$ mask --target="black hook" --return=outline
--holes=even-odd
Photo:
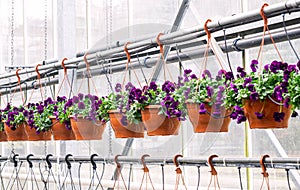
[[[35,156],[33,154],[29,154],[26,158],[27,161],[29,165],[29,168],[32,168],[33,166],[32,162],[30,161],[30,157]]]
[[[52,164],[49,159],[50,157],[54,157],[53,156],[52,154],[48,154],[46,157],[46,162],[48,166],[49,170],[50,169],[52,168]]]
[[[69,160],[69,156],[70,157],[74,156],[71,154],[67,154],[65,157],[65,161],[67,165],[67,168],[70,169],[71,169],[71,164]]]
[[[143,64],[146,68],[150,68],[152,67],[146,64],[146,63],[148,59],[150,59],[149,55],[148,57],[145,58],[143,62]]]
[[[97,168],[97,166],[94,160],[94,157],[99,156],[96,154],[92,154],[90,158],[91,163],[93,167],[93,170],[96,170]]]
[[[20,156],[18,154],[14,154],[13,158],[12,159],[14,163],[14,167],[17,167],[18,165],[18,161],[16,159],[17,156]]]

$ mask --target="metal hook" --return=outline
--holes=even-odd
[[[217,155],[211,155],[208,159],[208,163],[211,169],[211,171],[210,171],[212,175],[217,175],[217,172],[214,166],[212,161],[214,157],[215,158],[219,156]]]
[[[149,170],[145,162],[145,158],[147,157],[151,157],[149,156],[151,155],[145,154],[141,157],[141,160],[143,167],[144,172],[149,172]]]
[[[151,58],[151,57],[148,56],[144,59],[143,64],[146,68],[150,68],[152,67],[146,64],[147,60]]]
[[[21,80],[18,72],[22,69],[18,68],[16,71],[16,75],[18,79],[18,83],[20,86]]]
[[[117,168],[121,168],[121,165],[118,161],[118,157],[122,155],[116,155],[114,159],[115,162],[117,166]]]
[[[211,35],[210,31],[209,31],[207,26],[208,22],[212,22],[212,20],[211,19],[207,19],[204,25],[204,29],[209,40],[211,37]]]
[[[63,70],[64,68],[64,73],[66,74],[67,73],[67,69],[64,63],[64,61],[68,60],[68,58],[63,58],[62,62],[61,63]]]
[[[86,65],[87,74],[88,74],[87,78],[91,78],[90,69],[90,65],[87,59],[87,55],[89,55],[89,54],[87,51],[84,56],[84,61]]]
[[[94,157],[99,156],[96,154],[92,154],[90,158],[91,163],[94,171],[95,170],[97,169],[97,166],[94,160]]]
[[[52,154],[48,154],[46,157],[46,162],[48,166],[49,170],[50,169],[52,168],[52,164],[49,159],[50,157],[54,157],[53,156]]]
[[[19,154],[14,154],[12,159],[14,163],[14,167],[17,167],[18,165],[18,161],[16,159],[18,155],[19,157]]]
[[[70,157],[74,156],[71,154],[67,154],[65,157],[65,161],[67,165],[67,168],[70,169],[71,169],[71,164],[69,160],[69,156]]]
[[[29,168],[32,168],[33,166],[32,162],[30,161],[30,157],[35,156],[33,154],[29,154],[26,158],[27,161],[29,165]]]
[[[181,157],[182,159],[183,156],[179,154],[177,156],[176,154],[173,160],[174,163],[176,167],[179,167],[178,158]]]
[[[180,157],[184,157],[182,155],[178,154],[177,156],[176,154],[173,160],[174,163],[176,167],[176,170],[175,170],[177,174],[181,174],[182,172],[180,168],[179,167],[178,158]]]
[[[260,163],[262,170],[263,177],[268,177],[269,174],[268,174],[265,164],[265,159],[270,157],[270,156],[266,154],[267,155],[263,155],[260,160]]]
[[[39,66],[43,66],[41,64],[37,64],[35,68],[37,75],[37,79],[40,79],[41,77],[41,76],[38,69]]]

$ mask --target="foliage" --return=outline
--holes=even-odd
[[[2,119],[6,122],[4,123],[13,130],[17,129],[17,128],[20,124],[24,124],[26,122],[25,117],[23,113],[25,110],[23,106],[15,107],[17,106],[12,106],[12,105],[8,103],[6,107],[2,110],[3,115]]]
[[[78,96],[73,96],[73,98],[67,101],[64,109],[66,113],[70,113],[76,120],[78,117],[82,117],[85,119],[92,121],[101,120],[99,121],[105,122],[105,120],[98,115],[97,111],[98,111],[101,104],[102,104],[102,100],[98,98],[98,96],[93,95],[89,94],[85,95],[81,93],[79,93]]]
[[[263,101],[267,98],[271,98],[287,107],[291,104],[295,107],[298,103],[295,101],[291,101],[291,97],[294,97],[294,92],[290,89],[295,87],[299,84],[293,84],[290,79],[292,75],[293,76],[298,74],[298,70],[296,65],[289,65],[285,63],[278,61],[274,61],[270,64],[265,65],[261,73],[258,68],[258,64],[259,64],[257,60],[253,60],[250,66],[252,72],[246,73],[243,68],[239,67],[237,69],[238,73],[235,80],[230,83],[229,88],[226,89],[226,95],[225,99],[224,104],[227,108],[234,108],[230,118],[237,119],[237,123],[247,121],[242,108],[244,105],[244,100],[249,99],[255,101],[259,100]],[[285,115],[281,110],[279,112],[275,110],[273,116],[275,121],[279,122],[283,119]],[[261,110],[257,110],[256,115],[258,119],[265,118]]]
[[[180,97],[180,102],[187,102],[196,103],[200,104],[199,109],[199,113],[202,114],[208,113],[205,107],[205,103],[208,103],[208,105],[213,106],[215,111],[211,114],[217,117],[221,116],[221,110],[223,103],[223,98],[226,87],[233,78],[232,72],[225,72],[224,70],[220,70],[214,79],[211,74],[208,70],[205,70],[200,78],[197,78],[195,74],[191,74],[192,70],[184,70],[184,78],[179,76],[178,81],[178,85],[177,83],[178,88],[175,93]]]

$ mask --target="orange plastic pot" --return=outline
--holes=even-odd
[[[93,121],[87,120],[81,117],[79,117],[76,119],[73,117],[71,117],[71,126],[76,140],[101,140],[105,129],[106,125],[99,121]]]
[[[35,129],[30,127],[29,125],[25,125],[25,130],[29,141],[46,141],[51,140],[51,132],[50,130],[45,132],[41,132],[37,134]]]
[[[60,123],[55,117],[51,117],[52,123],[53,124],[52,127],[51,127],[54,140],[76,140],[75,136],[72,130],[73,129],[67,129],[64,123]]]
[[[180,121],[176,118],[178,117],[170,118],[169,118],[163,115],[159,115],[159,113],[161,106],[159,105],[150,105],[143,108],[145,109],[141,111],[142,115],[142,120],[144,123],[147,130],[147,135],[150,136],[163,136],[174,135],[178,135],[179,128],[180,126]]]
[[[143,123],[144,122],[140,122],[139,124],[132,123],[131,125],[128,121],[126,126],[123,124],[122,124],[121,120],[123,116],[122,115],[118,110],[113,110],[109,111],[110,122],[115,134],[115,137],[118,138],[143,138],[144,136],[144,131],[145,127]]]
[[[228,132],[228,130],[231,119],[229,116],[230,115],[230,111],[224,109],[223,107],[221,110],[221,117],[215,117],[211,115],[212,111],[212,107],[210,106],[206,103],[205,106],[207,113],[203,114],[199,114],[199,110],[200,104],[196,103],[186,103],[189,118],[193,126],[194,130],[195,133],[214,132]]]
[[[5,130],[1,131],[0,132],[0,142],[3,142],[7,141],[7,136]]]
[[[244,105],[244,111],[247,118],[249,122],[249,125],[251,129],[262,129],[283,128],[287,128],[288,126],[288,122],[292,112],[290,107],[286,108],[285,106],[281,106],[282,112],[286,113],[285,114],[284,119],[280,122],[275,121],[273,117],[274,113],[275,112],[279,112],[280,110],[280,105],[277,104],[273,102],[268,98],[267,99],[263,101],[257,100],[259,101],[245,100]],[[258,119],[256,115],[255,116],[255,112],[260,112],[261,110],[264,115],[263,119]]]
[[[28,138],[26,133],[25,130],[24,125],[26,124],[21,124],[14,130],[13,130],[8,126],[4,123],[5,131],[7,135],[7,140],[10,141],[26,141]]]

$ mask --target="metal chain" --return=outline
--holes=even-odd
[[[15,0],[11,0],[11,65],[14,65],[14,21],[15,17],[13,16],[15,16],[14,1]]]
[[[15,65],[14,64],[14,28],[15,10],[14,6],[15,6],[14,0],[11,0],[11,66]],[[15,154],[15,150],[14,143],[12,140],[11,145],[11,157]],[[11,96],[9,102],[10,104],[12,100],[12,96]],[[10,89],[10,96],[11,94],[12,95],[11,91],[11,87]],[[9,84],[10,82],[10,77],[9,79]]]
[[[47,141],[44,141],[44,155],[47,156]]]
[[[47,7],[48,0],[44,0],[44,58],[45,62],[47,59],[47,55],[48,51],[47,52],[48,46],[47,47],[48,37],[48,32],[47,34],[48,26],[48,15],[47,17],[48,11],[47,13],[48,5]],[[44,87],[45,94],[44,92],[44,99],[48,98],[47,97],[47,79]]]
[[[112,38],[112,0],[109,0],[109,6],[107,0],[105,5],[106,7],[105,16],[106,34],[106,45],[107,49],[109,49],[111,48]],[[113,150],[112,146],[113,146],[112,140],[112,136],[113,134],[111,126],[109,128],[109,156],[112,156],[113,154]],[[109,76],[109,80],[112,81],[112,74],[111,65],[111,61],[107,62],[107,67],[106,71]],[[108,94],[112,92],[111,91],[109,84],[107,86],[107,90]]]
[[[113,25],[112,27],[113,23],[113,15],[112,8],[113,10],[112,4],[112,0],[110,0],[109,11],[110,14],[109,17],[110,20],[108,21],[110,22],[109,25],[109,48],[111,48],[112,40],[112,29]]]
[[[48,28],[48,11],[47,13],[48,5],[47,7],[48,0],[44,0],[44,5],[45,3],[44,8],[44,60],[47,60],[47,56],[48,50],[47,52],[48,46],[47,47],[48,36],[48,30],[47,32]]]

